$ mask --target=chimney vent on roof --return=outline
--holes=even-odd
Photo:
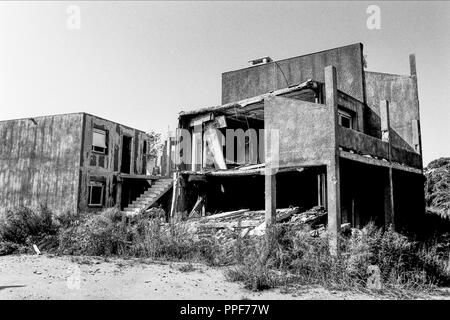
[[[269,56],[261,58],[248,61],[252,66],[256,65],[265,64],[269,62],[272,62],[273,61]]]

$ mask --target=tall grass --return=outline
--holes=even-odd
[[[16,251],[26,252],[30,250],[32,244],[51,249],[57,246],[58,223],[52,218],[52,213],[45,205],[41,205],[36,210],[32,210],[26,207],[19,207],[7,210],[0,220],[0,254],[7,254]]]
[[[348,237],[340,237],[340,255],[334,256],[330,254],[329,242],[326,234],[317,238],[310,237],[308,229],[298,226],[281,225],[275,226],[271,232],[271,250],[269,256],[264,260],[265,264],[261,265],[261,257],[267,244],[262,240],[256,246],[257,252],[249,257],[243,264],[227,271],[226,275],[230,280],[241,281],[248,287],[261,270],[252,266],[258,265],[269,270],[281,272],[280,279],[290,276],[296,283],[321,285],[327,288],[344,290],[349,289],[365,290],[369,276],[367,267],[377,265],[381,273],[380,278],[384,290],[388,292],[397,292],[405,291],[416,292],[434,289],[438,285],[450,285],[450,279],[448,255],[440,253],[440,244],[426,245],[412,241],[391,229],[385,230],[376,228],[373,224],[369,224],[360,231],[355,231]],[[270,283],[278,283],[272,279]]]
[[[430,290],[437,286],[450,285],[449,237],[426,243],[413,241],[391,229],[383,230],[371,224],[362,229],[340,239],[340,255],[334,256],[330,254],[329,242],[326,233],[319,237],[311,237],[308,229],[300,225],[278,224],[268,230],[268,238],[241,238],[237,232],[232,242],[219,245],[214,236],[200,240],[183,223],[167,224],[157,219],[150,219],[140,216],[128,219],[116,209],[106,209],[96,214],[73,214],[69,212],[55,217],[44,205],[35,211],[22,207],[8,211],[0,223],[0,254],[29,251],[32,244],[37,244],[44,251],[62,254],[81,255],[144,257],[160,259],[199,261],[218,266],[233,265],[225,274],[229,281],[242,281],[248,289],[261,290],[290,283],[315,284],[334,289],[364,290],[369,276],[367,267],[377,265],[381,273],[380,278],[384,289],[393,292]]]

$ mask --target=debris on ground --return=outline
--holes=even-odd
[[[37,246],[36,245],[36,244],[31,245],[33,246],[34,252],[35,250],[36,255],[40,255],[41,253]]]
[[[254,211],[247,209],[242,209],[234,211],[225,212],[208,216],[190,219],[184,222],[189,233],[193,234],[197,240],[206,239],[214,239],[218,244],[231,243],[237,240],[237,238],[242,238],[256,236],[263,236],[265,233],[265,210],[260,210]],[[318,236],[325,231],[326,217],[326,210],[322,207],[314,207],[307,211],[301,212],[299,207],[292,207],[276,210],[276,222],[280,224],[301,225],[307,225],[315,232],[313,236]]]

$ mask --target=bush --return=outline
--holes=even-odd
[[[210,263],[214,258],[213,249],[206,241],[195,242],[193,236],[183,225],[172,225],[162,224],[159,219],[149,219],[142,215],[138,215],[130,219],[129,223],[125,223],[126,217],[116,209],[111,208],[94,215],[83,214],[67,223],[65,228],[61,229],[59,236],[59,252],[65,254],[90,255],[108,256],[113,255],[159,258],[181,260],[203,260]]]
[[[431,211],[440,215],[443,217],[450,218],[450,158],[439,158],[429,163],[425,170],[425,175],[426,179],[425,186],[425,201],[427,206]]]
[[[7,210],[0,222],[0,241],[4,250],[7,247],[11,249],[2,251],[12,253],[22,246],[30,246],[35,243],[38,247],[46,249],[54,248],[57,244],[58,223],[52,218],[52,212],[44,205],[42,205],[35,211],[25,207],[19,207]]]
[[[440,243],[426,245],[411,241],[406,237],[389,229],[385,231],[370,224],[361,230],[355,230],[349,237],[340,239],[341,254],[337,257],[330,254],[329,241],[326,235],[316,238],[311,237],[308,229],[303,227],[279,224],[273,227],[270,233],[271,241],[267,244],[265,239],[260,239],[257,247],[261,248],[258,253],[248,256],[240,266],[226,272],[227,278],[234,281],[243,281],[246,287],[256,288],[252,283],[258,283],[257,277],[260,272],[261,283],[271,283],[272,288],[277,282],[267,280],[268,270],[255,268],[264,260],[263,266],[269,270],[274,270],[295,276],[295,282],[306,284],[316,284],[332,289],[352,289],[365,290],[368,277],[368,266],[377,265],[381,273],[381,282],[387,291],[398,292],[403,290],[420,291],[431,289],[436,285],[448,285],[450,277],[448,270],[448,257],[442,252]],[[270,255],[265,259],[261,260],[261,253],[270,245]]]
[[[106,256],[125,253],[126,251],[126,232],[124,223],[122,222],[124,217],[117,209],[111,208],[102,211],[96,214],[82,214],[74,216],[72,220],[66,219],[66,227],[61,229],[59,235],[59,245],[58,252],[65,254],[92,255],[102,255]]]
[[[243,282],[245,287],[246,288],[253,291],[260,291],[280,286],[280,285],[284,284],[283,278],[265,266],[246,263],[242,265],[225,270],[225,276],[228,281],[235,282]]]

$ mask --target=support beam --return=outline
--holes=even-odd
[[[269,169],[266,169],[265,180],[265,220],[267,230],[276,220],[276,174]]]
[[[389,108],[389,104],[387,100],[384,100],[380,101],[380,117],[381,123],[382,141],[390,143],[390,121]]]
[[[422,154],[422,149],[420,129],[420,123],[418,119],[420,114],[419,107],[418,86],[418,82],[416,66],[416,60],[414,54],[409,54],[410,70],[410,74],[413,81],[413,88],[414,92],[413,92],[415,100],[416,107],[417,113],[417,119],[412,121],[413,138],[413,142],[415,150],[420,154]],[[422,166],[423,168],[423,163]]]
[[[328,108],[330,108],[331,121],[330,125],[333,126],[334,131],[331,137],[333,146],[332,154],[327,165],[327,201],[328,223],[328,232],[330,236],[330,253],[334,255],[339,255],[339,238],[341,222],[340,184],[339,169],[339,152],[338,129],[338,112],[337,89],[337,81],[336,68],[333,66],[327,66],[325,69],[325,82],[326,104]]]
[[[198,125],[194,127],[192,134],[192,150],[191,157],[192,155],[191,166],[191,170],[194,171],[201,171],[202,159],[202,144],[203,146],[202,137],[202,125]]]
[[[170,211],[170,216],[169,221],[172,222],[175,216],[175,214],[178,204],[178,187],[179,183],[178,178],[178,174],[179,173],[175,172],[173,174],[173,180],[172,199]]]
[[[172,157],[171,159],[172,154],[171,149],[172,151],[171,145],[172,147],[172,140],[170,136],[171,135],[169,135],[166,142],[167,146],[167,150],[166,148],[167,154],[166,171],[166,176],[170,176],[171,172],[171,165]]]
[[[394,202],[393,185],[393,181],[392,154],[391,135],[390,126],[389,103],[387,100],[381,100],[380,103],[380,116],[381,124],[382,140],[388,143],[388,159],[387,159],[389,163],[387,179],[385,180],[384,193],[384,203],[385,227],[387,228],[391,225],[395,228],[394,221]]]
[[[385,227],[388,228],[391,224],[395,231],[394,214],[394,204],[393,181],[393,171],[392,167],[389,167],[388,170],[387,178],[385,179],[384,192],[384,205],[385,223]]]
[[[411,124],[412,126],[412,139],[414,148],[416,152],[421,153],[420,136],[419,120],[415,119],[413,119]]]
[[[219,134],[221,134],[219,130],[216,127],[215,122],[210,122],[205,125],[204,139],[206,143],[204,145],[205,149],[208,147],[213,157],[214,165],[216,169],[226,170],[227,167],[223,153],[223,142]],[[206,149],[205,154],[206,156]],[[206,160],[205,163],[206,165]]]

